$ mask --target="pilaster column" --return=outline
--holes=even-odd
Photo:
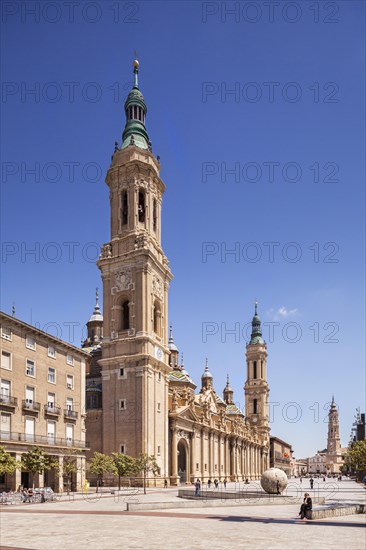
[[[85,458],[83,457],[77,457],[76,462],[77,469],[76,476],[76,491],[82,491],[84,478],[84,472],[83,463],[85,462]]]
[[[62,493],[63,491],[63,456],[59,456],[58,458],[59,462],[58,473],[56,477],[56,491]]]
[[[191,457],[190,464],[191,468],[190,469],[190,475],[189,479],[187,476],[187,481],[192,481],[193,483],[196,470],[195,457],[195,446],[196,442],[195,435],[195,431],[193,431],[191,435],[190,446],[190,459]]]
[[[236,478],[235,473],[235,450],[234,443],[232,443],[231,448],[231,477],[232,481],[235,481]]]
[[[242,480],[244,480],[245,472],[245,447],[243,442],[242,441],[241,452],[241,472]]]
[[[221,433],[219,433],[218,436],[218,478],[220,482],[221,480],[221,471],[222,473],[221,464],[221,459],[222,461],[221,454],[222,456],[221,447]]]
[[[21,485],[21,471],[20,469],[16,469],[15,471],[14,482],[15,487],[14,490],[17,491],[19,486]],[[21,456],[23,456],[19,453],[17,453],[16,452],[15,457],[18,463],[19,462],[21,461]]]
[[[172,475],[172,479],[171,483],[174,485],[177,485],[179,481],[178,470],[177,444],[177,429],[175,425],[172,425],[171,430],[172,428],[172,446],[171,451]]]
[[[204,466],[205,464],[204,442],[205,440],[205,432],[203,428],[202,427],[201,434],[201,480],[203,483],[205,472]]]

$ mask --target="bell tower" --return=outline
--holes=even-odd
[[[332,400],[328,416],[328,431],[327,450],[328,454],[337,454],[339,451],[341,446],[340,442],[339,429],[339,420],[337,407],[334,400],[334,396],[332,396]]]
[[[132,456],[144,453],[155,455],[163,478],[168,475],[168,375],[170,371],[167,321],[168,317],[168,289],[172,276],[167,259],[161,247],[161,207],[165,186],[160,177],[160,159],[154,157],[145,124],[147,111],[146,103],[138,85],[139,62],[135,59],[133,66],[134,85],[125,102],[126,119],[121,148],[117,144],[105,179],[109,189],[111,216],[111,240],[103,246],[98,264],[103,282],[103,308],[104,328],[102,357],[100,361],[103,391],[103,453],[122,452]]]
[[[255,303],[255,313],[252,322],[252,330],[250,342],[246,347],[247,373],[247,379],[244,387],[245,397],[245,412],[246,418],[252,426],[257,426],[259,432],[269,435],[269,420],[268,411],[269,389],[267,381],[267,347],[262,337],[261,326],[261,322],[257,310],[257,303]]]

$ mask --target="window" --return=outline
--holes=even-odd
[[[86,404],[87,402],[87,409],[98,409],[98,399],[97,395],[87,395]]]
[[[48,370],[48,382],[51,383],[56,383],[56,369],[54,368],[49,367]]]
[[[1,368],[8,369],[6,370],[11,370],[11,355],[9,352],[3,351],[1,353]]]
[[[157,230],[157,202],[155,198],[153,201],[153,229],[155,233]]]
[[[120,446],[120,453],[125,454],[125,445],[123,444],[121,445]]]
[[[55,441],[56,423],[52,421],[48,421],[47,424],[47,433],[48,443],[54,443]]]
[[[161,404],[159,401],[157,404],[157,411],[160,412],[161,410]]]
[[[31,360],[27,359],[26,364],[26,375],[30,376],[35,377],[35,362]]]
[[[74,429],[73,425],[66,424],[66,441],[68,445],[71,445],[73,441],[74,435]]]
[[[141,190],[138,194],[138,218],[139,222],[144,223],[145,221],[145,193],[142,191]]]
[[[48,346],[48,357],[54,358],[55,360],[56,356],[56,348],[53,346]]]
[[[1,329],[1,337],[7,340],[11,341],[12,339],[12,332],[10,327],[6,326],[2,326]]]
[[[257,414],[258,410],[258,401],[259,400],[255,399],[253,401],[253,413],[256,414]]]
[[[196,463],[196,469],[198,472],[199,468],[199,463]]]
[[[72,411],[73,409],[73,398],[67,398],[66,403],[66,408],[67,410]]]
[[[74,363],[74,359],[73,355],[69,354],[67,354],[66,361],[68,365],[72,365],[72,367]]]
[[[34,337],[29,335],[27,335],[26,338],[26,346],[28,349],[35,350],[36,348],[36,341]]]
[[[160,336],[161,326],[161,308],[160,304],[158,300],[157,299],[154,303],[153,320],[153,329],[156,335]]]
[[[55,406],[55,394],[50,392],[48,392],[47,397],[47,406],[50,408],[54,408]]]
[[[126,378],[126,372],[124,367],[120,367],[119,370],[119,378]]]
[[[35,420],[34,418],[26,417],[25,420],[25,432],[26,440],[29,441],[33,441],[34,439],[35,424]]]
[[[126,401],[125,399],[121,399],[120,402],[120,410],[126,410]]]
[[[1,396],[1,401],[4,403],[9,402],[9,400],[11,393],[10,391],[11,385],[10,381],[2,379],[1,382],[0,390]]]
[[[1,439],[10,439],[11,427],[11,415],[8,413],[3,413],[2,411],[0,419],[0,423]]]
[[[35,391],[34,387],[26,386],[25,397],[26,403],[29,404],[33,404],[35,400]]]
[[[162,446],[158,445],[157,450],[157,455],[160,455],[161,453],[161,447]]]
[[[67,389],[69,389],[73,390],[74,388],[74,377],[71,375],[67,375],[66,379],[66,383]]]
[[[125,191],[122,195],[122,217],[121,215],[122,221],[122,225],[126,225],[128,222],[128,193],[126,192]]]
[[[159,372],[158,375],[158,380],[160,383],[161,379],[161,372]]]
[[[253,378],[256,379],[257,377],[257,363],[255,360],[253,363]]]
[[[122,330],[127,330],[130,328],[129,321],[129,301],[124,301],[122,305]]]

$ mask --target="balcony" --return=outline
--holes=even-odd
[[[38,413],[40,410],[41,406],[39,402],[36,402],[30,399],[25,399],[23,400],[22,401],[22,409],[27,411],[30,412]]]
[[[13,432],[0,432],[0,439],[1,443],[7,442],[11,442],[27,444],[41,444],[54,447],[71,447],[80,449],[84,449],[89,448],[89,443],[83,441],[70,438],[60,438],[48,436],[33,435],[29,434]]]
[[[14,410],[17,406],[17,402],[18,404],[17,398],[11,396],[6,394],[0,394],[0,407],[2,410],[6,408],[7,409],[12,409]]]
[[[46,405],[44,405],[44,414],[50,416],[60,416],[61,412],[61,408],[50,404]]]
[[[64,409],[64,417],[69,420],[76,420],[78,417],[78,412],[71,409]]]

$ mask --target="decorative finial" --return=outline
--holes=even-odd
[[[227,374],[227,385],[229,385],[229,374]]]
[[[12,316],[15,317],[15,305],[13,301],[12,310]]]
[[[255,304],[255,315],[257,315],[257,309],[258,303],[256,299]]]
[[[138,88],[138,78],[139,62],[137,58],[137,51],[135,51],[135,58],[133,62],[133,66],[134,70],[133,69],[134,75],[134,88]]]
[[[208,369],[208,359],[206,356],[205,368],[206,372]]]
[[[182,351],[181,356],[181,368],[184,369],[184,355]]]
[[[96,289],[96,307],[99,307],[98,301],[99,299],[99,290],[97,286]]]
[[[169,339],[172,339],[172,325],[170,325],[169,330]]]

